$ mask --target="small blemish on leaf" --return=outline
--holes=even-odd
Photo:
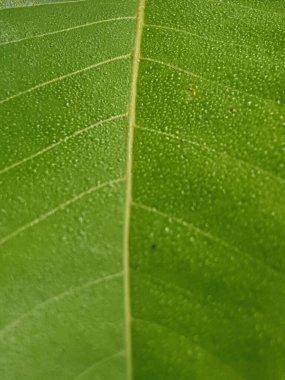
[[[197,95],[196,89],[192,86],[190,85],[191,86],[187,86],[186,91],[189,97],[193,98],[194,97]]]

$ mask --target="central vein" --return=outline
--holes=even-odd
[[[128,136],[127,159],[126,184],[125,214],[124,235],[124,278],[125,312],[126,345],[127,359],[127,376],[128,380],[132,380],[132,348],[131,325],[131,313],[130,290],[130,251],[129,247],[130,229],[130,222],[132,199],[132,176],[134,131],[136,123],[136,111],[137,89],[138,75],[139,71],[141,48],[144,20],[146,0],[139,0],[138,8],[135,38],[134,42],[134,46],[132,66],[131,84],[128,119]]]

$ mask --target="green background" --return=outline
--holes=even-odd
[[[136,0],[37,1],[1,1],[0,6],[0,113],[1,117],[0,140],[0,354],[1,380],[56,380],[127,380],[126,368],[132,365],[134,380],[285,380],[285,255],[285,68],[285,8],[283,0],[148,0],[146,4],[139,72],[133,149],[132,196],[130,232],[130,289],[132,322],[130,327],[125,322],[123,247],[129,103],[137,5]],[[132,364],[125,348],[125,330],[132,328]]]

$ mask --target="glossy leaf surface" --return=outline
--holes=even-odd
[[[285,202],[285,8],[282,0],[178,0],[125,0],[15,1],[1,0],[0,5],[0,60],[2,71],[0,82],[0,219],[0,298],[1,379],[162,380],[241,380],[281,380],[285,375],[285,279]]]

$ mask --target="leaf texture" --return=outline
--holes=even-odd
[[[162,380],[254,380],[282,380],[285,376],[285,330],[284,326],[285,302],[285,208],[284,204],[285,188],[285,11],[283,0],[178,0],[75,0],[65,1],[23,0],[11,1],[0,1],[0,58],[2,73],[0,80],[0,220],[0,357],[1,379]]]

